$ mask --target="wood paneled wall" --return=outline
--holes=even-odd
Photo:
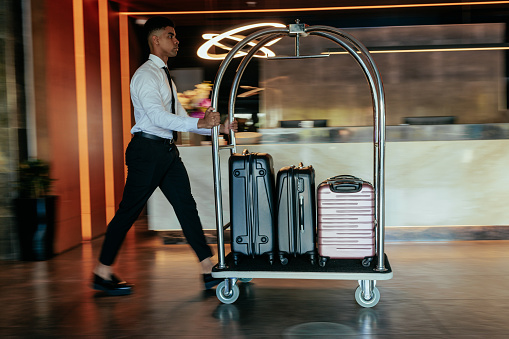
[[[55,251],[61,252],[80,244],[82,240],[82,228],[80,192],[84,188],[80,186],[79,151],[78,128],[78,118],[76,74],[73,17],[73,1],[63,0],[53,0],[37,1],[32,0],[34,54],[37,112],[37,128],[39,157],[49,160],[52,166],[52,176],[56,179],[53,193],[59,196]],[[104,139],[102,114],[101,67],[99,41],[100,37],[98,4],[97,0],[82,1],[83,7],[85,48],[86,102],[90,193],[91,235],[96,237],[104,233],[107,225],[105,199]],[[105,137],[112,137],[113,149],[115,188],[115,209],[120,201],[124,180],[124,173],[121,118],[118,34],[118,18],[114,11],[109,11],[110,41],[110,65],[112,120],[113,126],[111,135]]]

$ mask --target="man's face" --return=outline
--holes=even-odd
[[[176,37],[175,28],[168,26],[163,30],[161,32],[157,37],[156,42],[161,51],[165,56],[170,57],[174,57],[177,55],[179,42]]]

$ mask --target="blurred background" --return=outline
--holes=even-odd
[[[486,227],[493,238],[505,238],[509,218],[503,206],[509,196],[504,190],[509,181],[506,174],[508,127],[507,81],[509,1],[435,1],[413,0],[387,1],[280,1],[276,0],[238,1],[196,0],[167,2],[156,0],[5,0],[0,3],[0,240],[0,259],[20,258],[19,233],[20,166],[30,159],[40,159],[50,166],[42,176],[50,178],[51,187],[44,195],[55,196],[54,215],[47,217],[54,222],[52,253],[60,253],[103,234],[120,201],[125,177],[124,152],[133,122],[129,94],[129,78],[149,56],[141,25],[152,15],[164,15],[174,19],[180,46],[179,54],[169,65],[180,93],[191,89],[203,82],[213,82],[221,61],[205,59],[197,55],[198,48],[205,43],[204,34],[221,34],[234,28],[254,23],[292,24],[297,19],[308,25],[326,25],[343,29],[357,38],[372,52],[383,79],[386,96],[388,135],[388,226],[400,229],[405,239],[413,240],[425,227],[470,226],[480,235],[479,227]],[[301,54],[332,54],[320,59],[274,61],[255,57],[242,78],[234,113],[241,123],[241,131],[259,133],[252,150],[269,150],[277,160],[275,168],[302,161],[313,164],[320,180],[343,171],[369,178],[372,174],[371,164],[363,165],[339,159],[338,155],[346,154],[353,158],[371,142],[373,109],[368,85],[361,70],[350,56],[342,54],[339,46],[318,37],[302,39]],[[207,142],[183,134],[182,156],[189,157],[188,168],[195,168],[209,162],[210,147],[199,146]],[[294,54],[294,39],[285,38],[269,48],[277,56]],[[233,73],[227,73],[217,109],[224,114],[228,112],[227,100]],[[160,226],[157,202],[152,202],[154,219],[151,228],[157,230],[178,229],[178,225]],[[212,177],[191,170],[190,174],[211,185]],[[208,50],[208,54],[222,54],[228,51],[215,45]],[[210,204],[210,199],[196,192],[198,204]],[[205,208],[204,214],[210,228],[214,228],[211,212]],[[301,143],[314,144],[312,151],[301,153]],[[221,44],[233,47],[234,39],[222,39]],[[237,36],[245,36],[254,30],[242,30]],[[289,159],[288,154],[298,154],[298,159]],[[417,227],[411,233],[405,231],[409,226]],[[190,159],[204,159],[203,164]]]

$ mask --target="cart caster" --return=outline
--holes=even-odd
[[[241,255],[237,253],[234,253],[233,256],[234,261],[234,265],[237,266],[240,260]]]
[[[319,266],[321,267],[325,267],[327,261],[327,257],[321,257],[319,261]]]
[[[289,259],[282,255],[280,255],[280,261],[282,265],[287,265],[289,261]]]
[[[362,266],[364,267],[368,267],[370,266],[373,259],[373,257],[367,257],[362,260]]]
[[[380,298],[380,293],[378,289],[379,288],[373,287],[372,292],[371,298],[368,300],[366,300],[362,292],[362,289],[360,285],[356,290],[355,293],[355,298],[358,304],[363,307],[368,308],[373,307],[379,302]]]
[[[310,254],[309,257],[309,258],[311,265],[313,265],[314,266],[316,262],[316,258],[314,254]]]
[[[268,256],[270,265],[273,265],[274,261],[274,254],[272,253],[268,253]]]
[[[235,302],[238,298],[240,294],[240,292],[239,287],[235,284],[233,284],[229,295],[225,295],[225,285],[226,283],[227,282],[223,281],[217,286],[216,291],[216,295],[219,300],[223,303],[226,304],[230,304]]]
[[[252,278],[240,278],[239,280],[244,283],[247,283],[252,281],[254,279]]]

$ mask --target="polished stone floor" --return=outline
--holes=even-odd
[[[165,245],[159,236],[142,229],[129,232],[116,267],[120,276],[137,285],[131,296],[109,297],[90,289],[89,282],[102,239],[98,239],[49,260],[40,262],[0,262],[0,337],[47,338],[91,337],[102,338],[134,337],[199,338],[509,338],[509,241],[436,242],[432,243],[392,242],[385,245],[394,273],[393,280],[377,282],[382,297],[378,305],[370,309],[360,308],[354,299],[355,281],[260,279],[240,285],[241,294],[236,303],[229,305],[219,303],[214,292],[202,292],[197,262],[187,245]]]

